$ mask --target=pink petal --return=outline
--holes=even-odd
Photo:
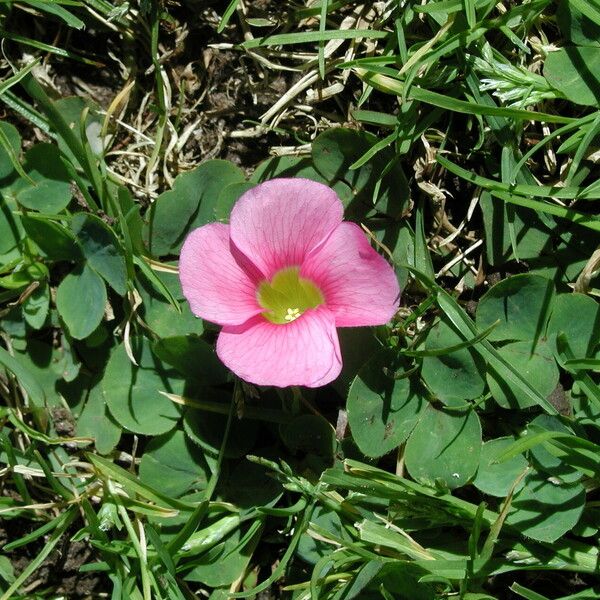
[[[384,324],[390,320],[398,308],[400,292],[399,285],[394,271],[384,258],[371,247],[365,235],[357,224],[347,222],[340,224],[324,244],[308,257],[301,269],[301,276],[312,280],[321,290],[324,295],[327,307],[335,315],[336,327],[364,326]]]
[[[262,272],[265,277],[270,279],[276,271],[284,267],[300,266],[308,253],[322,243],[343,219],[343,206],[335,192],[325,185],[303,178],[280,178],[267,181],[249,190],[238,200],[231,213],[230,222],[232,241]]]
[[[263,310],[257,303],[256,294],[256,284],[235,260],[230,249],[229,226],[224,224],[212,223],[193,230],[186,239],[181,251],[179,265],[179,275],[183,292],[194,314],[205,319],[221,325],[240,325]]]
[[[313,310],[309,310],[296,320],[284,325],[277,325],[269,322],[260,316],[254,318],[246,324],[236,327],[223,327],[217,342],[217,354],[224,364],[242,379],[255,384],[282,387],[297,385],[316,387],[329,383],[338,376],[342,365],[338,339],[333,316],[324,306]]]

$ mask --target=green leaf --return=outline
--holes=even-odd
[[[590,106],[598,106],[600,101],[600,82],[597,75],[600,68],[600,48],[588,46],[569,46],[549,53],[544,63],[544,75],[550,84],[561,92],[572,102]]]
[[[374,334],[372,328],[360,327],[342,328],[338,329],[338,334],[341,352],[343,360],[342,370],[339,376],[331,385],[342,397],[347,397],[350,386],[360,370],[367,361],[376,353],[381,349],[381,345]]]
[[[203,168],[200,174],[201,178],[201,182],[198,190],[201,194],[198,209],[195,213],[185,233],[215,220],[215,209],[220,194],[224,187],[233,183],[242,183],[246,180],[243,171],[231,162],[223,160],[212,160],[201,164],[197,169]]]
[[[91,389],[86,403],[77,421],[77,435],[85,437],[90,437],[94,438],[97,452],[101,454],[108,454],[115,448],[119,441],[121,436],[121,428],[114,420],[109,413],[100,385],[97,385]]]
[[[550,600],[545,596],[544,596],[526,588],[515,582],[510,588],[510,590],[516,593],[527,600]]]
[[[282,485],[272,477],[270,472],[263,466],[247,460],[241,460],[230,473],[221,473],[217,490],[218,496],[227,502],[231,502],[241,509],[271,505],[274,499],[282,494]]]
[[[176,178],[172,189],[160,195],[152,205],[149,225],[146,229],[146,237],[149,249],[154,256],[177,254],[185,236],[190,230],[215,220],[215,209],[220,194],[224,187],[230,184],[244,182],[244,174],[238,167],[227,161],[221,160],[208,160],[191,171],[181,174]]]
[[[244,181],[229,184],[224,187],[219,194],[214,210],[216,219],[223,222],[228,222],[232,208],[240,197],[247,191],[253,188],[256,184]]]
[[[47,282],[42,282],[36,290],[27,298],[23,304],[23,315],[27,323],[34,329],[41,329],[44,325],[49,314],[50,290]]]
[[[123,343],[113,350],[102,380],[103,395],[111,414],[120,425],[132,432],[147,435],[159,435],[173,429],[180,417],[179,407],[159,392],[164,391],[170,393],[181,394],[183,390],[183,382],[172,369],[168,369],[152,354],[148,340],[140,337],[130,339],[132,352],[138,366],[132,364]]]
[[[153,346],[153,353],[163,361],[176,369],[187,378],[191,378],[203,385],[219,385],[225,383],[228,379],[228,371],[217,357],[213,346],[196,336],[187,335],[164,338],[156,342]]]
[[[352,578],[344,590],[345,596],[348,600],[359,598],[361,598],[361,593],[366,590],[373,581],[378,576],[384,565],[383,561],[375,560],[370,560],[362,565],[354,574]]]
[[[188,440],[182,431],[173,431],[152,439],[146,447],[139,468],[140,480],[150,486],[155,486],[159,485],[161,492],[169,496],[178,497],[191,490],[204,489],[210,475],[210,471],[201,451]]]
[[[425,232],[424,204],[421,200],[416,207],[415,229],[412,247],[413,251],[413,255],[408,262],[413,265],[416,269],[423,273],[428,277],[433,279],[435,276],[431,257]]]
[[[89,59],[63,47],[45,43],[35,39],[18,34],[13,31],[9,31],[0,27],[0,34],[4,39],[11,40],[25,46],[29,46],[41,51],[50,53],[96,67],[102,67],[103,63]],[[30,62],[26,68],[30,66]],[[27,69],[29,71],[34,69]]]
[[[56,2],[48,2],[41,0],[27,0],[27,4],[43,13],[51,14],[59,18],[71,27],[78,29],[82,29],[85,27],[85,23],[66,9]]]
[[[573,6],[589,19],[595,24],[600,26],[600,6],[597,0],[571,0]]]
[[[188,408],[184,413],[184,428],[186,433],[194,443],[198,444],[211,457],[217,457],[223,442],[227,419],[226,415]],[[258,421],[242,418],[243,419],[233,418],[230,432],[224,452],[227,458],[238,458],[247,454],[253,446],[257,436],[258,428]],[[213,390],[205,390],[202,394],[202,400],[221,402],[224,406],[228,406],[229,397],[224,392]]]
[[[562,363],[557,346],[557,338],[562,332],[566,337],[570,348],[576,358],[592,358],[600,341],[600,305],[592,297],[577,293],[571,294],[559,294],[555,299],[547,330],[547,335],[557,360]]]
[[[482,442],[481,424],[477,415],[473,410],[459,411],[438,410],[430,404],[423,413],[417,425],[410,436],[406,445],[405,456],[406,467],[413,478],[422,483],[433,485],[438,480],[442,480],[451,490],[463,486],[474,476],[479,465]]]
[[[482,374],[485,369],[482,359],[474,352],[467,348],[437,356],[424,356],[421,373],[424,380],[433,393],[446,405],[464,406],[466,400],[476,398],[483,393],[485,386],[485,381]],[[425,346],[426,350],[438,350],[451,347],[466,341],[444,320],[439,320],[428,333]]]
[[[524,487],[513,500],[511,510],[505,522],[514,527],[522,534],[535,540],[546,542],[554,542],[573,528],[580,519],[585,503],[585,490],[581,484],[560,484],[546,479],[543,475],[532,473],[526,477]]]
[[[319,528],[325,532],[330,532],[336,538],[340,538],[350,541],[350,537],[343,526],[340,517],[335,511],[319,506],[313,512],[310,522],[316,524]],[[321,559],[331,553],[331,545],[323,541],[315,539],[306,533],[301,536],[297,550],[298,556],[304,561],[309,564],[315,565]]]
[[[0,128],[4,136],[9,144],[9,148],[13,154],[18,156],[21,146],[21,137],[17,129],[11,124],[4,121],[0,121]],[[5,147],[0,143],[0,181],[13,173],[15,169],[11,156]]]
[[[58,287],[56,295],[56,307],[71,336],[76,339],[83,339],[87,337],[98,327],[103,317],[107,301],[106,287],[101,277],[92,269],[88,265],[84,265],[66,276]]]
[[[361,218],[374,209],[392,216],[400,215],[408,203],[409,193],[408,184],[402,168],[396,160],[394,152],[386,147],[357,169],[351,169],[352,165],[364,156],[378,141],[376,137],[368,133],[346,128],[331,128],[319,135],[312,144],[312,158],[314,166],[332,187],[336,190],[336,184],[341,183],[351,191],[349,195],[338,193],[346,209],[347,217]]]
[[[394,128],[398,121],[398,117],[387,113],[368,110],[357,109],[351,113],[354,120],[375,125],[382,127]]]
[[[189,304],[183,298],[181,287],[177,275],[169,273],[150,271],[164,286],[166,290],[171,294],[178,306],[179,310],[169,302],[165,301],[164,296],[158,292],[155,286],[147,279],[146,275],[138,275],[138,280],[141,284],[138,289],[143,300],[143,317],[145,322],[158,337],[165,338],[193,334],[200,335],[203,331],[203,322],[190,311]]]
[[[396,358],[395,353],[387,350],[381,350],[361,368],[350,388],[347,401],[348,421],[352,431],[353,438],[359,448],[366,456],[379,457],[394,449],[407,439],[417,422],[425,403],[413,379],[402,375],[410,368],[402,358]]]
[[[230,534],[234,531],[239,528],[241,521],[239,514],[233,513],[220,513],[225,515],[220,516],[213,522],[192,533],[192,531],[179,552],[186,557],[200,555],[224,540]],[[182,525],[188,525],[190,520],[194,519],[194,516],[184,515],[174,519],[169,517],[168,525],[178,525],[180,520]]]
[[[326,459],[332,462],[336,444],[335,431],[329,422],[321,416],[309,414],[305,414],[296,417],[288,423],[284,424],[280,427],[281,438],[284,443],[293,454],[313,454]]]
[[[231,17],[234,13],[240,0],[231,0],[227,6],[220,21],[217,29],[217,33],[221,33],[226,27]]]
[[[53,214],[59,213],[69,204],[72,197],[70,184],[67,182],[42,178],[34,176],[36,182],[35,186],[28,187],[19,192],[16,197],[20,205],[26,208],[44,213]]]
[[[45,394],[44,389],[31,372],[22,362],[19,358],[11,356],[4,348],[0,347],[0,364],[13,374],[26,391],[29,396],[32,403],[39,408],[45,406]]]
[[[383,567],[379,576],[382,582],[378,588],[388,590],[388,596],[385,600],[390,600],[398,598],[406,598],[412,600],[437,600],[438,596],[434,584],[423,580],[423,569],[415,560],[415,564],[406,561],[399,570],[394,563],[387,562]],[[456,565],[456,561],[443,561],[439,559],[435,561],[426,561],[427,566],[433,570],[433,563],[443,574],[447,574],[456,579],[463,577],[462,565]],[[447,562],[451,564],[445,569],[442,565]]]
[[[416,560],[432,558],[435,554],[426,550],[413,540],[409,540],[398,531],[388,527],[382,523],[377,523],[367,518],[355,525],[359,531],[361,541],[367,542],[375,545],[387,547],[403,553]]]
[[[124,252],[116,236],[110,227],[97,216],[86,213],[78,213],[73,216],[71,223],[71,228],[78,241],[80,247],[87,262],[121,297],[126,293],[127,277]]]
[[[78,148],[78,155],[80,150],[90,150],[93,155],[98,156],[103,155],[104,143],[100,136],[103,123],[103,117],[99,112],[99,107],[92,99],[79,96],[69,96],[52,102],[53,109],[61,116],[75,138],[83,148]],[[74,147],[63,133],[62,129],[57,131],[60,135],[58,142],[59,147],[72,164],[76,165],[80,162],[87,162],[89,157],[75,156]],[[82,118],[85,111],[86,113],[82,128]],[[88,171],[88,177],[92,179],[92,173]],[[85,138],[82,138],[82,129]]]
[[[490,366],[505,379],[512,382],[521,393],[527,397],[533,399],[550,414],[556,414],[557,410],[552,404],[531,386],[527,380],[511,368],[487,339],[481,339],[481,341],[473,347]],[[415,276],[429,287],[435,290],[437,303],[446,316],[467,340],[481,335],[482,331],[476,326],[452,296],[428,278],[411,267],[407,267]]]
[[[19,289],[26,286],[35,281],[42,281],[47,279],[49,274],[46,266],[40,262],[36,262],[29,264],[21,262],[8,274],[0,278],[0,287],[8,289]]]
[[[81,366],[81,364],[73,347],[72,340],[66,334],[61,337],[61,346],[58,351],[57,369],[65,382],[71,382],[78,376]],[[87,345],[91,345],[91,341],[89,337],[86,341]],[[93,334],[97,333],[100,328],[97,328],[93,333]]]
[[[315,167],[312,160],[308,158],[299,157],[286,155],[287,156],[272,157],[260,163],[255,170],[250,180],[257,183],[278,177],[300,177],[309,179],[320,183],[327,184],[327,179],[323,177]]]
[[[5,582],[10,584],[14,582],[15,578],[14,570],[11,560],[6,556],[2,556],[0,559],[0,576]],[[1,588],[5,590],[5,587]]]
[[[163,193],[156,199],[151,208],[151,217],[150,224],[147,229],[148,247],[151,253],[157,256],[170,254],[185,231],[190,220],[198,208],[201,196],[198,192],[198,187],[200,183],[199,168],[180,175],[176,178],[171,190]]]
[[[600,509],[596,506],[590,503],[588,503],[585,508],[582,517],[572,532],[574,536],[587,537],[597,536],[600,529]],[[576,597],[570,597],[567,599],[564,598],[560,600],[576,600]],[[585,600],[585,596],[582,596],[582,600]]]
[[[310,31],[286,34],[282,34],[272,35],[261,38],[253,38],[242,43],[242,47],[246,49],[267,46],[307,43],[329,40],[338,40],[361,38],[374,39],[386,37],[391,34],[385,31],[370,29],[358,30],[360,29],[344,30],[335,29],[337,30],[315,31]]]
[[[595,193],[593,188],[585,190],[579,187],[573,186],[566,187],[562,186],[546,186],[530,183],[511,183],[483,177],[456,164],[441,155],[436,155],[436,161],[453,173],[473,184],[489,190],[495,195],[510,202],[522,202],[526,205],[534,207],[541,206],[548,210],[552,215],[555,210],[562,216],[570,210],[556,205],[530,201],[525,197],[530,196],[542,198],[582,199],[591,200],[595,199]],[[586,214],[572,212],[573,215],[584,216]],[[593,223],[598,224],[597,220]]]
[[[464,0],[438,0],[417,6],[416,5],[414,11],[421,13],[431,14],[433,15],[440,12],[446,15],[465,10],[465,4],[471,5],[472,9],[491,4],[488,0],[472,0],[465,3]],[[473,26],[470,22],[468,26],[472,27]]]
[[[12,210],[16,207],[14,201],[10,200],[0,192],[0,255],[7,254],[16,251],[21,236],[22,228],[19,217],[13,214]]]
[[[482,447],[479,465],[473,484],[483,493],[498,497],[506,497],[518,476],[522,474],[528,464],[526,459],[520,454],[502,462],[497,462],[499,455],[508,448],[512,446],[515,440],[511,437],[502,437],[486,441]],[[524,486],[522,481],[518,486],[517,490]]]
[[[547,398],[555,389],[559,380],[559,371],[553,356],[552,351],[547,342],[541,341],[536,345],[535,350],[531,353],[531,341],[522,341],[507,344],[497,349],[500,356],[522,376],[543,396]],[[524,397],[517,388],[497,374],[493,369],[488,369],[487,380],[492,396],[497,403],[504,408],[518,408],[522,409],[537,405],[532,398]]]
[[[492,331],[488,339],[492,341],[518,340],[529,341],[532,347],[545,331],[553,300],[554,292],[552,282],[542,277],[528,274],[522,274],[509,277],[494,286],[483,296],[478,304],[476,314],[476,324],[481,329],[486,329],[498,320],[499,324]]]
[[[61,398],[56,389],[58,380],[62,377],[60,361],[60,350],[55,348],[51,344],[32,338],[28,338],[26,347],[21,351],[15,355],[21,363],[31,374],[44,390],[46,399],[45,402],[46,406],[57,406],[61,404]]]
[[[525,110],[484,105],[475,102],[462,100],[426,89],[416,85],[411,85],[408,91],[406,99],[415,100],[447,110],[470,115],[485,115],[502,117],[528,121],[541,121],[557,123],[569,123],[573,119],[561,115]],[[406,92],[405,82],[392,77],[358,68],[354,70],[360,79],[385,93],[397,95],[403,97]],[[474,39],[486,32],[488,28],[480,28],[471,34]],[[465,45],[465,39],[462,34],[456,37],[456,44]],[[439,153],[435,160],[440,158]]]
[[[262,529],[262,521],[254,520],[243,538],[239,529],[233,532],[227,539],[193,561],[193,569],[183,578],[187,581],[201,582],[210,587],[216,587],[229,586],[243,575],[251,559],[255,547],[259,540]]]
[[[86,457],[103,476],[111,479],[121,484],[131,497],[138,495],[142,498],[149,500],[158,507],[166,507],[187,513],[192,511],[195,507],[193,504],[187,503],[170,497],[140,482],[139,478],[134,474],[115,464],[110,460],[92,453],[86,453]]]
[[[564,37],[574,44],[585,46],[600,46],[600,26],[580,11],[572,0],[561,0],[556,13],[556,20]]]
[[[500,199],[506,203],[513,205],[525,207],[540,212],[538,213],[557,216],[561,218],[594,231],[600,231],[600,220],[594,215],[584,212],[577,211],[569,207],[565,207],[555,203],[538,201],[513,194],[495,190],[491,191],[492,196]],[[580,193],[589,199],[594,190],[585,190]],[[568,196],[573,195],[569,191]],[[568,188],[561,188],[565,190]]]
[[[538,444],[531,448],[530,452],[534,463],[538,470],[544,472],[550,477],[554,477],[566,483],[573,483],[579,481],[582,477],[582,473],[578,470],[565,463],[565,461],[554,455],[546,448],[544,444]],[[532,436],[539,432],[546,431],[562,433],[573,435],[573,431],[562,422],[558,417],[547,415],[539,415],[528,424],[528,436]]]
[[[25,231],[29,237],[38,247],[44,256],[50,260],[55,261],[77,261],[83,258],[82,252],[73,234],[64,226],[60,223],[43,218],[37,217],[33,213],[19,217]]]
[[[480,200],[480,204],[483,214],[483,219],[485,234],[486,257],[490,264],[495,266],[502,265],[514,258],[509,229],[511,225],[506,217],[506,205],[494,200],[488,191],[482,191]],[[549,244],[551,231],[538,215],[527,209],[512,206],[512,225],[517,243],[517,249],[520,260],[536,259]],[[552,260],[556,261],[557,257],[552,254]]]
[[[72,198],[70,176],[61,159],[61,153],[56,145],[43,143],[32,147],[25,155],[24,168],[30,179],[34,181],[34,186],[22,179],[22,185],[16,195],[17,201],[26,208],[44,213],[55,214],[60,212],[67,207]]]

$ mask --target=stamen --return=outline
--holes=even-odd
[[[299,318],[308,310],[313,309],[324,303],[324,298],[320,289],[310,280],[300,277],[300,268],[296,266],[284,268],[275,273],[270,281],[262,281],[257,287],[257,300],[260,306],[265,309],[262,315],[266,320],[279,325],[284,325],[292,322]]]
[[[297,308],[287,308],[287,313],[284,317],[285,320],[289,322],[293,321],[301,316],[301,311]]]

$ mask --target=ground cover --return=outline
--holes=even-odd
[[[600,2],[578,0],[511,2],[480,0],[353,2],[199,1],[24,0],[0,3],[0,412],[0,598],[341,598],[590,600],[598,598],[600,343],[598,186]],[[276,177],[304,177],[332,187],[343,203],[345,218],[361,225],[370,244],[394,267],[402,292],[399,311],[386,326],[339,329],[343,368],[335,382],[319,388],[254,386],[232,375],[214,354],[219,327],[193,316],[177,279],[179,253],[188,232],[211,222],[228,223],[232,208],[245,191]]]

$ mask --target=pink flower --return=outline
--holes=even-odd
[[[325,185],[301,178],[290,179],[280,178],[265,182],[249,190],[238,200],[231,213],[230,224],[212,223],[191,231],[181,250],[179,269],[183,292],[195,315],[223,326],[217,341],[217,354],[226,366],[244,380],[258,385],[318,387],[329,383],[339,375],[342,364],[336,327],[380,325],[389,321],[397,310],[400,290],[393,268],[370,245],[362,231],[355,223],[343,222],[343,206],[335,192]]]

